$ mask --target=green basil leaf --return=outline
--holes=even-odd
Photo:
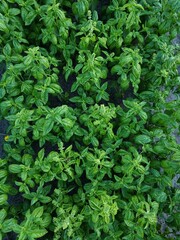
[[[0,192],[0,206],[5,204],[6,203],[8,199],[8,195],[6,194],[1,194]]]
[[[1,99],[5,96],[6,92],[5,88],[0,88],[0,99]]]
[[[136,143],[141,144],[146,144],[151,142],[151,138],[149,136],[145,135],[139,135],[134,138],[134,139]]]
[[[52,119],[48,119],[47,121],[46,119],[43,127],[43,134],[44,136],[48,134],[53,128],[54,124],[54,121]]]
[[[151,196],[152,194],[152,196],[156,201],[161,203],[166,201],[167,199],[167,194],[159,189],[153,189],[152,192]]]
[[[3,232],[6,233],[11,232],[17,225],[17,223],[15,219],[7,219],[9,220],[5,220],[2,225]]]
[[[7,215],[7,213],[5,209],[1,209],[0,212],[0,222],[2,223],[6,217]]]
[[[36,11],[32,9],[30,12],[26,13],[26,15],[24,15],[24,19],[25,23],[26,26],[30,25],[34,20],[37,15]]]
[[[20,9],[16,8],[10,8],[9,10],[9,14],[15,16],[20,14]]]
[[[41,207],[39,207],[33,210],[32,215],[33,216],[37,218],[41,217],[43,215],[44,209],[42,205]]]
[[[35,229],[31,231],[30,236],[33,238],[37,238],[38,239],[44,236],[47,232],[47,230],[45,229]]]
[[[3,19],[0,19],[0,31],[4,32],[8,32],[8,28],[6,24]]]
[[[22,169],[22,165],[15,164],[11,164],[10,166],[9,164],[9,171],[13,173],[20,173]]]

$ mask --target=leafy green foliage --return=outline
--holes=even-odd
[[[151,240],[166,239],[169,233],[178,231],[179,221],[179,184],[173,182],[180,172],[180,148],[174,135],[175,130],[179,134],[180,113],[179,108],[180,104],[179,97],[171,101],[167,101],[169,95],[172,91],[178,97],[180,85],[177,68],[179,61],[178,46],[173,46],[172,41],[180,30],[179,22],[180,4],[179,0],[114,0],[110,1],[84,0],[73,1],[69,0],[39,0],[1,0],[0,11],[0,62],[6,69],[0,81],[0,118],[8,121],[7,135],[4,144],[5,157],[0,162],[0,240],[14,232],[19,240],[49,239],[80,240],[110,240],[114,239],[131,240]],[[167,216],[166,223],[167,228],[164,232],[158,221],[164,214]]]

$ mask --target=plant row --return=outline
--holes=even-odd
[[[180,146],[173,133],[179,132],[180,114],[180,103],[179,98],[180,80],[177,69],[179,63],[178,46],[171,43],[180,29],[179,22],[180,4],[178,0],[141,0],[114,0],[101,2],[97,0],[57,0],[38,1],[34,0],[2,0],[0,7],[0,61],[5,70],[0,81],[0,117],[8,122],[7,134],[4,139],[4,156],[0,161],[0,239],[7,237],[11,239],[26,240],[42,239],[67,240],[110,240],[114,239],[131,240],[163,240],[177,232],[180,221],[180,213],[178,207],[180,199],[179,184],[172,181],[179,173]],[[163,219],[164,213],[167,217],[164,230],[158,219]],[[166,101],[172,92],[176,98],[171,101]]]

